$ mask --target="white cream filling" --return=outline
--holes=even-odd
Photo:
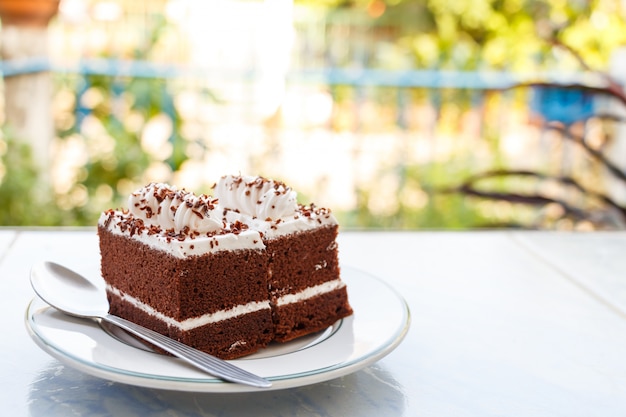
[[[229,319],[261,310],[270,308],[270,301],[255,302],[239,305],[227,310],[222,310],[212,313],[179,321],[167,316],[140,300],[127,294],[112,286],[107,284],[107,290],[124,301],[171,326],[187,331],[209,324]],[[277,306],[281,306],[302,301],[326,293],[345,287],[345,283],[338,278],[337,280],[329,281],[322,284],[307,288],[295,294],[288,294],[278,298],[276,302]]]
[[[297,293],[293,294],[288,294],[281,297],[277,299],[276,304],[278,306],[299,302],[313,297],[339,289],[344,287],[345,283],[339,279],[330,281],[311,287],[309,287]]]
[[[222,310],[212,313],[179,321],[167,316],[145,303],[125,293],[114,287],[107,285],[107,290],[124,301],[152,316],[153,316],[171,326],[176,327],[184,331],[188,331],[198,327],[217,322],[230,319],[242,315],[247,314],[261,310],[270,308],[269,300],[258,302],[252,302],[236,306],[230,309]]]

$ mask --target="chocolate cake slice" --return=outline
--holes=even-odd
[[[352,313],[346,286],[340,277],[337,242],[338,224],[330,210],[297,203],[297,194],[283,183],[259,177],[225,176],[215,185],[214,197],[200,196],[163,184],[150,184],[129,196],[128,209],[104,211],[98,223],[102,275],[105,281],[111,312],[223,359],[231,359],[250,354],[266,346],[272,341],[285,342],[301,336],[322,330]]]

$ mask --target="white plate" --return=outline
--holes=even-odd
[[[403,339],[409,329],[410,316],[407,304],[400,295],[382,281],[364,272],[347,267],[342,267],[342,278],[348,285],[349,299],[354,311],[353,315],[336,323],[325,331],[284,344],[272,344],[258,353],[231,361],[238,366],[272,381],[272,389],[284,389],[321,382],[348,374],[374,363],[392,351]],[[26,325],[33,340],[45,351],[65,364],[92,375],[110,380],[139,386],[182,391],[205,392],[232,392],[255,391],[260,389],[242,385],[224,382],[195,369],[179,359],[148,351],[132,339],[112,329],[104,329],[98,322],[73,318],[59,313],[36,297],[29,305],[26,314]]]

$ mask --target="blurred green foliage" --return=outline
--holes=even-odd
[[[46,210],[49,202],[38,201],[42,196],[39,190],[34,189],[39,181],[39,173],[33,163],[30,147],[22,142],[15,139],[10,132],[4,129],[0,138],[0,225],[40,224],[43,218],[50,219],[51,214],[54,215],[55,210]]]
[[[373,29],[383,27],[392,28],[395,38],[395,46],[411,56],[411,66],[417,68],[453,69],[457,70],[500,69],[513,71],[556,70],[570,67],[577,64],[574,58],[553,49],[554,41],[566,45],[579,52],[588,65],[597,68],[606,67],[612,50],[626,43],[626,22],[622,3],[618,1],[594,0],[377,0],[296,0],[296,4],[330,8],[329,16],[352,15],[357,11],[363,16],[363,24]]]

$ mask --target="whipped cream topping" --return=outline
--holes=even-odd
[[[198,196],[183,190],[179,190],[166,184],[152,183],[131,194],[128,199],[129,210],[108,210],[101,214],[98,224],[116,234],[126,236],[139,241],[152,248],[166,252],[176,257],[181,258],[228,250],[253,249],[265,249],[259,231],[249,230],[247,225],[239,221],[226,223],[221,219],[220,210],[217,205],[217,200],[205,195]]]
[[[297,198],[297,193],[283,183],[262,177],[240,176],[227,175],[221,178],[219,182],[215,185],[214,194],[222,207],[237,211],[245,215],[255,218],[276,220],[293,216],[297,211],[298,207]]]
[[[259,231],[265,238],[269,239],[308,230],[322,226],[336,225],[337,221],[329,209],[316,207],[313,203],[307,206],[297,203],[297,193],[281,182],[258,177],[228,175],[221,178],[214,188],[214,196],[218,199],[220,207],[224,208],[224,217],[227,222],[238,221],[248,224],[251,229]]]
[[[281,182],[258,177],[228,175],[221,178],[214,188],[214,196],[198,195],[161,183],[152,183],[134,192],[128,197],[128,210],[108,210],[101,214],[98,224],[112,232],[137,240],[155,249],[161,250],[180,258],[225,250],[250,249],[265,249],[262,239],[270,239],[320,227],[336,225],[336,220],[329,209],[302,205],[297,202],[297,193]]]
[[[225,227],[221,219],[216,205],[217,201],[205,195],[197,196],[184,190],[178,190],[174,187],[160,183],[152,183],[131,194],[128,200],[129,211],[135,218],[142,219],[145,224],[158,226],[164,229],[172,229],[177,233],[181,233],[187,229],[201,234],[219,230]]]

